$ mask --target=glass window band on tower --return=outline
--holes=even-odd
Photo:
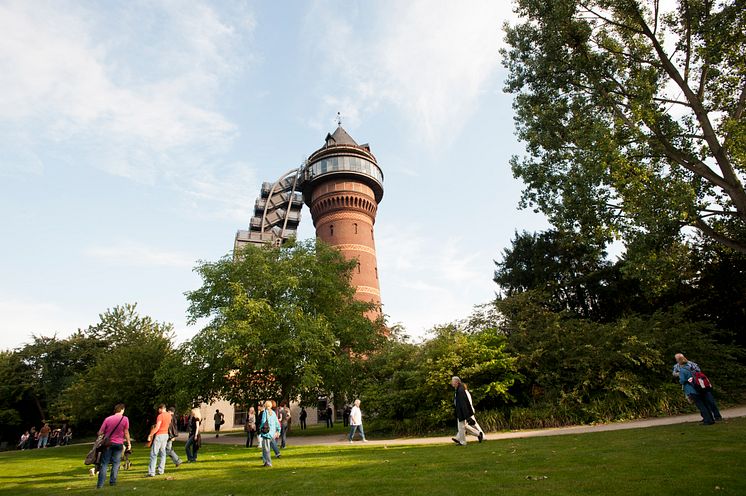
[[[333,157],[329,157],[319,160],[306,169],[306,180],[312,179],[323,174],[335,172],[351,172],[364,174],[373,178],[381,185],[383,184],[383,175],[380,168],[375,164],[361,157],[349,156],[337,156]]]

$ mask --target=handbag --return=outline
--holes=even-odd
[[[264,420],[261,426],[260,430],[261,434],[267,434],[270,432],[269,419],[268,413],[265,410],[264,415]]]

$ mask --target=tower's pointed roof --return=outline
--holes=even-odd
[[[359,146],[355,140],[347,133],[340,124],[334,132],[335,133],[328,134],[326,138],[326,142],[327,146],[342,145],[348,145]]]

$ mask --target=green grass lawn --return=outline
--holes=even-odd
[[[497,494],[534,495],[538,494],[567,495],[742,495],[746,494],[746,419],[734,419],[715,426],[688,424],[622,431],[471,443],[466,447],[451,445],[410,446],[347,445],[343,446],[289,447],[271,469],[262,469],[259,449],[205,444],[196,464],[185,464],[177,469],[168,461],[165,475],[145,480],[148,451],[140,445],[135,448],[132,470],[120,472],[119,484],[115,488],[105,487],[98,494],[175,495],[250,495],[261,493],[307,495],[459,495]],[[82,461],[88,448],[84,445],[40,450],[0,453],[0,495],[51,495],[96,493],[94,479],[89,477]],[[183,443],[176,450],[183,455]]]

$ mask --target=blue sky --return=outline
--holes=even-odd
[[[522,185],[511,176],[508,159],[523,150],[514,135],[510,96],[501,92],[506,71],[500,66],[501,25],[512,16],[509,2],[350,1],[288,2],[40,2],[0,1],[0,246],[0,348],[18,347],[34,334],[63,336],[97,322],[99,314],[114,305],[137,302],[140,312],[173,324],[179,340],[187,339],[199,329],[187,326],[185,292],[200,285],[192,270],[197,260],[214,260],[231,251],[235,231],[247,226],[261,182],[275,179],[320,147],[341,111],[344,126],[359,143],[369,142],[385,174],[385,193],[377,216],[376,235],[382,298],[390,323],[402,323],[412,336],[421,336],[429,327],[467,316],[472,307],[494,296],[493,263],[518,229],[539,230],[548,225],[541,215],[516,209]],[[310,214],[304,209],[300,238],[313,237]]]

